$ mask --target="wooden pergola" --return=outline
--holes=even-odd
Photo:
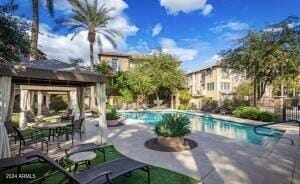
[[[14,94],[16,85],[20,86],[20,102],[21,106],[20,119],[20,128],[24,128],[26,125],[25,110],[25,105],[29,90],[35,89],[38,91],[50,91],[54,89],[58,90],[66,91],[73,89],[78,102],[79,116],[80,118],[84,117],[84,89],[87,87],[96,86],[96,90],[99,114],[99,133],[100,143],[106,143],[107,139],[107,128],[105,120],[105,105],[106,101],[105,88],[106,77],[105,76],[88,70],[70,65],[66,63],[55,60],[39,60],[35,61],[26,61],[18,63],[0,64],[0,144],[1,149],[7,149],[7,143],[1,143],[3,141],[8,140],[6,131],[4,127],[4,121],[9,120],[11,117],[15,94]],[[0,149],[0,158],[7,157],[6,152]]]

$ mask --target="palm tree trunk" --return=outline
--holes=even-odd
[[[37,50],[38,42],[39,24],[39,10],[38,8],[39,4],[39,0],[32,0],[32,9],[33,17],[32,22],[31,39],[31,44],[30,59],[37,59]]]
[[[96,107],[95,91],[95,87],[93,85],[91,88],[91,94],[90,92],[91,97],[90,104],[90,109],[92,109]],[[93,49],[93,44],[94,43],[90,42],[90,70],[93,71],[94,71],[94,64]]]

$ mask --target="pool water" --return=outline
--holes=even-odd
[[[276,143],[283,134],[283,131],[267,128],[261,128],[257,130],[261,133],[273,134],[275,137],[263,136],[255,134],[253,125],[243,124],[236,122],[221,120],[203,116],[196,115],[192,115],[184,113],[190,120],[191,124],[190,125],[193,130],[207,132],[242,141],[258,145],[267,146]],[[124,118],[129,119],[135,119],[142,120],[146,123],[153,126],[157,123],[162,120],[162,115],[166,113],[177,113],[175,112],[124,112],[122,114]]]

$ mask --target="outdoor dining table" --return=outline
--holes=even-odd
[[[61,131],[61,129],[66,127],[72,125],[72,123],[68,121],[62,121],[64,122],[59,122],[49,123],[51,122],[46,123],[42,123],[35,125],[36,128],[43,129],[48,129],[49,132],[48,137],[48,141],[50,141],[51,134],[53,137],[53,141],[54,139],[55,132],[60,131]]]

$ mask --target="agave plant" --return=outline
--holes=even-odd
[[[190,120],[186,116],[179,114],[166,114],[164,115],[163,115],[162,119],[155,127],[155,131],[158,136],[169,137],[183,137],[191,133],[191,129],[189,125],[190,124]]]
[[[116,108],[112,108],[111,111],[107,112],[106,115],[106,120],[118,120],[120,118],[120,114],[118,113]]]

